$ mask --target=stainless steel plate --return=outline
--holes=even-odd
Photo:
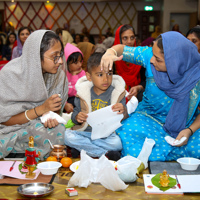
[[[17,189],[18,193],[22,195],[22,196],[29,197],[41,197],[49,195],[54,190],[54,186],[50,184],[44,183],[28,183],[30,184],[25,184],[18,187]]]

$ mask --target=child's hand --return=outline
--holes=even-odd
[[[129,96],[128,94],[127,99],[131,99],[134,95],[136,98],[138,94],[143,88],[143,86],[142,85],[138,85],[133,87],[129,90]]]
[[[73,106],[71,103],[66,103],[64,109],[65,107],[65,111],[68,113],[74,112],[73,111],[74,107]]]
[[[123,114],[125,110],[124,111],[124,107],[122,103],[116,103],[116,104],[112,106],[113,113],[114,112],[118,111],[117,115],[118,114]]]
[[[88,115],[85,113],[81,112],[80,111],[76,117],[77,122],[80,123],[86,122]]]

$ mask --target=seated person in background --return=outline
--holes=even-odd
[[[142,100],[143,93],[145,85],[145,81],[146,80],[144,75],[141,74],[141,68],[143,68],[139,65],[137,65],[127,62],[120,60],[122,61],[116,61],[115,64],[116,70],[116,74],[120,75],[124,80],[126,84],[126,89],[129,93],[130,94],[126,97],[130,100],[132,96],[136,96],[138,98],[138,102]],[[135,35],[135,31],[133,27],[127,24],[123,25],[122,25],[116,30],[114,45],[121,44],[132,47],[137,45],[136,44]],[[141,77],[143,77],[144,79],[141,83]],[[145,69],[143,69],[143,70],[145,74]],[[143,85],[140,84],[143,83]]]
[[[65,144],[70,147],[76,149],[72,149],[72,157],[75,157],[76,151],[85,150],[89,156],[95,157],[99,157],[104,154],[111,160],[116,160],[120,159],[121,154],[118,152],[122,150],[122,146],[120,138],[114,132],[106,138],[94,140],[91,140],[91,128],[86,121],[88,116],[87,113],[94,111],[113,104],[112,109],[115,112],[119,112],[119,114],[124,114],[124,119],[128,117],[126,106],[125,95],[125,84],[122,78],[117,75],[113,75],[112,69],[107,73],[101,70],[100,62],[103,54],[101,53],[95,53],[89,58],[87,67],[86,78],[85,76],[78,80],[76,87],[77,91],[77,95],[75,99],[75,106],[72,116],[72,120],[76,125],[72,129],[74,130],[66,130],[65,135]]]
[[[152,37],[148,37],[148,38],[143,41],[142,41],[140,46],[147,46],[152,47],[153,45],[153,41],[156,40]]]
[[[81,51],[83,54],[83,63],[82,67],[84,71],[85,70],[86,72],[87,68],[87,62],[89,58],[94,52],[94,47],[95,47],[92,43],[88,42],[79,42],[77,46]]]
[[[82,39],[84,39],[84,36],[88,36],[87,37],[89,41],[86,41],[91,43],[94,44],[95,44],[94,38],[89,32],[87,28],[88,27],[84,27],[82,30],[82,34],[81,35]],[[83,42],[84,42],[84,41],[83,40]]]
[[[85,35],[83,37],[83,42],[89,42],[89,37]]]
[[[74,41],[77,45],[79,42],[82,42],[80,34],[76,34],[75,37]]]
[[[76,91],[75,85],[79,78],[80,78],[83,76],[85,76],[85,72],[82,68],[83,60],[83,55],[81,51],[76,47],[73,45],[69,43],[68,42],[64,49],[65,58],[67,63],[67,69],[68,69],[66,73],[68,80],[68,89],[69,87],[68,94],[68,99],[66,104],[65,105],[65,109],[67,113],[73,112],[74,106],[74,100],[77,92]]]
[[[178,32],[182,34],[182,33],[179,28],[179,25],[178,24],[174,24],[173,28],[172,26],[172,31],[174,31]]]
[[[161,27],[160,26],[156,26],[155,29],[155,33],[154,31],[151,35],[152,38],[156,39],[162,32],[161,31]],[[148,46],[149,46],[149,45],[148,44]]]
[[[187,32],[186,37],[197,46],[199,54],[200,52],[200,25],[198,25],[194,27]]]
[[[112,47],[115,39],[114,37],[110,37],[106,38],[100,45],[99,43],[95,45],[95,52],[97,52],[104,53],[108,48]]]
[[[106,39],[106,35],[104,35],[100,34],[98,40],[98,44],[100,44]]]
[[[113,33],[111,27],[108,27],[106,31],[106,37],[113,37]]]
[[[0,35],[0,62],[2,59],[2,54],[3,48],[4,46],[2,37]]]
[[[31,33],[31,30],[27,27],[21,27],[18,32],[17,45],[17,46],[13,48],[12,57],[11,59],[13,59],[21,56],[22,54],[22,50],[24,43]]]
[[[76,46],[76,44],[72,42],[74,42],[74,40],[72,36],[67,30],[63,30],[62,28],[57,28],[55,32],[56,32],[56,33],[60,38],[62,42],[64,47],[65,47],[67,43],[70,43]]]
[[[6,46],[5,44],[2,51],[2,56],[4,61],[5,60],[10,61],[11,59],[12,54],[12,50],[13,50],[16,39],[16,34],[11,32],[7,38]]]

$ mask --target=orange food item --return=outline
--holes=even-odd
[[[68,157],[63,157],[60,162],[61,162],[62,166],[65,167],[69,167],[72,163],[72,159]]]
[[[47,161],[57,161],[57,158],[53,156],[49,156],[46,160]]]

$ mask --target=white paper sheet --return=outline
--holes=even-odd
[[[200,175],[177,175],[179,182],[181,186],[181,190],[185,193],[196,193],[198,192],[199,194],[200,190],[200,183],[199,185],[200,179]]]
[[[117,112],[113,112],[111,107],[113,106],[111,105],[106,107],[95,111],[88,114],[87,123],[92,127],[92,131],[91,138],[93,140],[107,137],[111,134],[118,128],[123,124],[120,123],[123,117],[123,114],[117,114]]]

